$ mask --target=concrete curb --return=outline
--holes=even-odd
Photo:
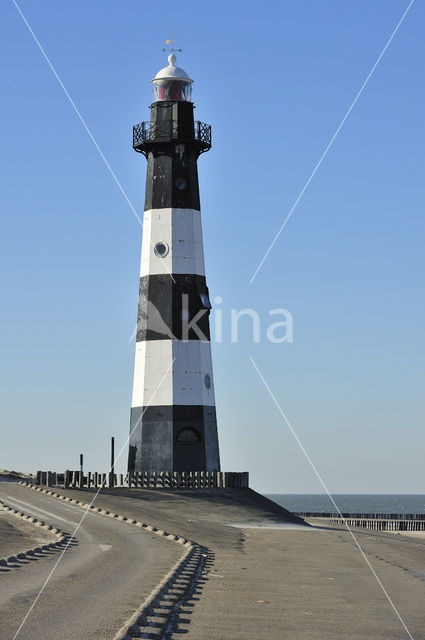
[[[8,556],[7,558],[0,558],[0,566],[6,567],[10,564],[14,564],[19,560],[23,560],[29,558],[33,558],[47,550],[52,549],[60,548],[67,543],[69,536],[60,530],[45,522],[37,519],[13,508],[2,500],[0,500],[0,506],[11,515],[12,515],[24,521],[29,522],[36,526],[48,531],[55,537],[57,538],[57,541],[38,546],[23,552]]]
[[[182,604],[194,591],[201,575],[204,570],[207,554],[207,549],[196,543],[178,535],[169,533],[149,524],[129,518],[69,497],[61,495],[53,491],[47,490],[23,480],[20,484],[34,490],[71,503],[81,507],[82,509],[89,510],[140,528],[182,545],[187,549],[178,562],[171,569],[140,606],[115,635],[113,640],[128,640],[142,636],[143,628],[148,626],[148,616],[154,616],[154,610],[159,608],[161,601],[170,590],[180,591],[175,603],[167,613],[161,608],[161,616],[165,621],[160,623],[156,616],[156,622],[161,625],[161,634],[157,638],[168,636],[176,626],[179,612]]]
[[[142,632],[142,627],[147,626],[147,617],[153,614],[153,609],[157,607],[165,591],[171,588],[186,566],[189,560],[193,557],[196,546],[191,544],[184,555],[174,566],[134,613],[114,636],[113,640],[128,640],[129,638],[140,637]]]

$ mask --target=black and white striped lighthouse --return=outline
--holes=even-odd
[[[192,79],[178,66],[172,49],[168,66],[160,70],[153,80],[154,97],[150,121],[135,126],[133,130],[133,148],[147,157],[147,171],[136,346],[131,416],[128,471],[220,471],[220,466],[210,342],[209,315],[211,306],[205,275],[197,167],[198,156],[211,148],[211,128],[203,123],[194,121],[194,106],[191,100]]]

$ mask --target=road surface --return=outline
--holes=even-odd
[[[197,590],[196,597],[182,610],[178,630],[170,636],[174,640],[281,640],[425,640],[424,620],[425,582],[425,540],[387,533],[355,529],[355,534],[373,568],[409,630],[409,636],[347,530],[341,526],[304,527],[291,521],[290,514],[251,490],[240,489],[182,490],[115,489],[102,491],[96,500],[96,505],[136,519],[143,519],[162,529],[177,533],[208,548],[211,560],[207,576]],[[89,501],[93,493],[88,491],[59,491],[80,500]]]
[[[75,535],[76,543],[65,552],[22,628],[16,636],[20,625],[55,566],[62,551],[50,552],[43,557],[23,562],[16,568],[1,569],[0,576],[0,640],[43,640],[109,640],[184,553],[181,546],[151,533],[97,513],[84,511],[79,507],[33,491],[14,483],[0,483],[0,498],[9,505],[72,534],[85,513],[86,517]]]
[[[195,541],[207,549],[207,569],[191,598],[183,603],[170,639],[205,640],[374,640],[425,640],[423,604],[425,596],[425,540],[390,533],[355,530],[355,535],[376,575],[367,564],[348,531],[340,526],[305,527],[282,509],[251,490],[191,490],[105,489],[96,499],[96,506],[147,522]],[[79,545],[69,552],[31,615],[18,640],[80,639],[99,640],[110,637],[142,600],[146,592],[140,593],[149,582],[152,587],[179,557],[168,558],[177,545],[103,516],[90,513],[77,535]],[[37,571],[45,580],[48,559],[22,568],[14,574],[1,574],[0,582],[10,584],[0,624],[0,640],[14,638],[11,633],[33,600],[41,576],[35,577]],[[68,531],[81,516],[82,510],[25,488],[0,486],[0,497],[6,500],[4,492],[21,501],[19,507],[26,510],[32,501],[51,515],[32,512]],[[63,490],[58,492],[89,503],[95,494],[91,491]],[[407,628],[403,625],[377,580],[378,576]],[[17,579],[22,576],[29,580],[25,589]],[[70,522],[51,519],[54,513]],[[109,557],[112,561],[112,573],[106,566]],[[154,639],[153,628],[147,637]],[[157,549],[165,555],[158,559]]]

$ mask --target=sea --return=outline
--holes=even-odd
[[[399,494],[333,494],[333,499],[342,513],[365,513],[418,514],[425,513],[425,495]],[[335,508],[327,494],[264,494],[270,499],[292,512],[336,512]]]

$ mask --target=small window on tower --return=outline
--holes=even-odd
[[[168,245],[164,242],[157,242],[154,246],[154,251],[155,255],[162,258],[166,256],[168,253],[169,249]]]
[[[181,429],[177,435],[176,441],[179,442],[189,442],[187,443],[199,442],[201,441],[201,437],[199,433],[196,429],[189,427]]]
[[[187,184],[185,178],[181,177],[178,177],[175,181],[175,185],[179,190],[183,190],[185,189]]]

